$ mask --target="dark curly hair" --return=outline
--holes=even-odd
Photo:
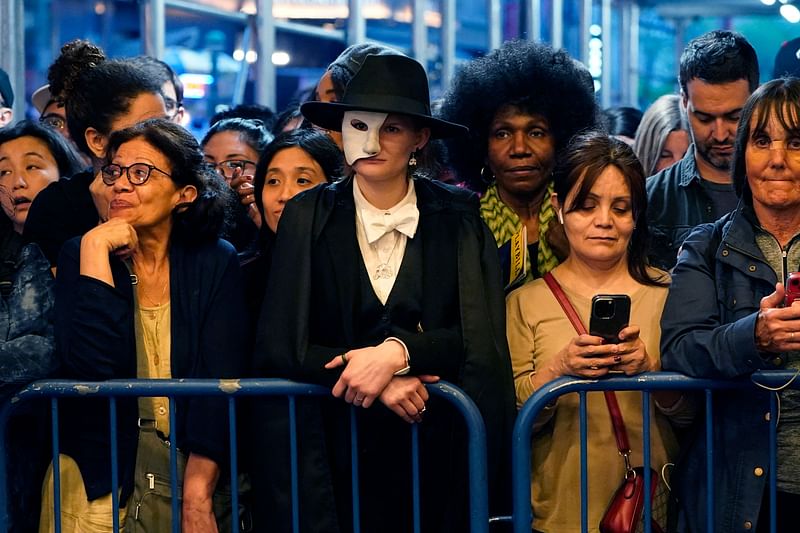
[[[669,282],[662,276],[654,276],[648,270],[647,264],[648,232],[646,211],[647,201],[644,170],[640,162],[628,144],[602,131],[591,131],[574,137],[565,149],[554,170],[554,189],[565,213],[577,210],[583,205],[596,181],[606,168],[614,165],[624,177],[630,190],[634,230],[628,245],[628,270],[632,278],[643,285],[667,286]],[[577,187],[575,195],[570,204],[565,206],[566,199],[571,191]]]
[[[65,93],[67,124],[71,139],[75,142],[80,151],[95,159],[95,155],[88,146],[85,136],[86,130],[91,127],[104,135],[110,135],[112,122],[128,112],[133,101],[142,94],[161,95],[161,84],[140,67],[128,60],[106,60],[93,67],[83,70],[74,81],[70,92]]]
[[[171,168],[171,177],[176,186],[193,185],[197,190],[197,198],[187,206],[180,206],[173,212],[173,222],[172,237],[181,242],[190,244],[205,242],[219,237],[225,225],[227,217],[236,201],[233,191],[228,186],[205,161],[201,148],[192,134],[182,127],[166,119],[158,118],[147,120],[125,129],[111,133],[107,149],[107,159],[110,163],[120,146],[132,140],[140,138],[161,152],[169,160]]]
[[[105,54],[101,48],[87,40],[75,39],[63,45],[59,55],[48,69],[48,75],[49,89],[53,99],[61,105],[65,103],[66,95],[72,92],[75,81],[82,72],[95,66],[106,60]]]
[[[481,171],[486,159],[490,124],[500,107],[511,105],[526,113],[543,116],[547,119],[554,136],[556,153],[560,152],[576,133],[593,128],[598,123],[599,111],[595,98],[592,77],[584,66],[570,57],[565,50],[557,50],[546,44],[531,41],[515,40],[507,43],[487,55],[468,62],[456,75],[444,98],[440,113],[441,118],[469,127],[469,135],[447,140],[450,161],[460,178],[466,181],[474,190],[483,191],[489,185],[481,179]]]

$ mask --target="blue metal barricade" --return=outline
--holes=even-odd
[[[8,527],[7,459],[5,449],[7,423],[14,410],[24,402],[37,398],[50,398],[52,416],[54,489],[56,524],[56,532],[60,532],[60,504],[59,485],[58,398],[105,397],[109,399],[109,414],[111,438],[111,475],[112,487],[118,486],[117,445],[117,418],[116,399],[122,397],[168,397],[170,402],[170,426],[173,432],[169,437],[174,440],[176,424],[174,402],[175,397],[198,396],[219,396],[228,398],[230,446],[232,510],[238,509],[238,464],[236,434],[236,398],[244,396],[287,397],[289,407],[292,513],[293,530],[298,533],[300,525],[300,514],[298,502],[298,462],[296,432],[296,398],[301,397],[330,397],[330,390],[324,387],[278,379],[242,379],[236,380],[183,379],[179,380],[114,380],[102,382],[81,382],[62,380],[37,381],[21,391],[0,410],[0,531],[6,531]],[[471,533],[487,533],[489,520],[488,511],[486,440],[484,423],[476,406],[459,388],[445,382],[426,386],[430,394],[444,399],[456,408],[463,417],[468,437],[469,499],[470,509],[469,516]],[[413,523],[415,532],[420,532],[419,471],[418,427],[415,423],[411,428],[412,446]],[[173,532],[180,531],[177,494],[177,451],[175,446],[170,446],[170,455]],[[357,532],[359,511],[358,462],[354,444],[352,472],[353,480],[353,514]],[[117,491],[112,490],[114,531],[119,531],[118,516],[119,503]],[[357,442],[357,427],[354,414],[357,407],[351,407],[351,428],[353,443]],[[238,513],[233,512],[231,518],[232,532],[239,532]]]
[[[586,393],[597,391],[642,391],[643,433],[643,452],[645,465],[650,464],[650,392],[662,390],[704,391],[704,405],[706,417],[705,432],[706,444],[708,452],[706,473],[708,490],[706,505],[711,512],[707,513],[707,531],[714,531],[714,519],[713,424],[712,399],[714,391],[725,390],[741,390],[745,392],[759,386],[775,388],[791,388],[800,389],[800,381],[792,371],[762,371],[745,378],[734,380],[716,380],[691,378],[677,373],[666,372],[642,374],[634,377],[615,377],[599,380],[590,380],[562,377],[543,386],[530,397],[519,412],[512,438],[512,487],[513,511],[512,520],[514,533],[530,533],[532,521],[531,494],[531,446],[534,422],[542,409],[562,395],[570,393],[579,393],[579,418],[581,469],[581,515],[583,532],[588,531],[587,516],[587,457],[586,446],[587,432]],[[777,399],[773,393],[770,406],[769,439],[770,452],[769,457],[770,522],[771,532],[776,533],[775,493],[776,489],[776,463]],[[644,491],[644,524],[646,533],[651,533],[651,491]],[[649,488],[651,474],[649,468],[644,468],[644,486]]]

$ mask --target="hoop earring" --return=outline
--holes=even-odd
[[[410,158],[408,163],[409,167],[413,167],[412,168],[417,166],[418,162],[416,158],[417,151],[416,150],[411,153]]]
[[[488,185],[489,185],[494,182],[494,176],[492,173],[487,179],[486,172],[486,166],[482,166],[480,173],[480,177],[483,182]]]

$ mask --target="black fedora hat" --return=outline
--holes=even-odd
[[[345,112],[355,110],[402,114],[414,117],[422,126],[430,128],[432,138],[452,137],[464,134],[469,130],[464,126],[435,118],[431,115],[430,102],[427,77],[423,68],[417,61],[402,55],[368,55],[363,64],[346,88],[341,102],[328,103],[324,102],[307,102],[301,105],[301,113],[312,123],[328,130],[341,131],[342,121]]]

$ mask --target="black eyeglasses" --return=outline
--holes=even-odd
[[[145,163],[136,163],[127,167],[116,164],[109,164],[101,168],[102,180],[106,185],[111,186],[126,172],[127,178],[132,185],[142,185],[147,182],[152,171],[155,170],[171,178],[171,175],[156,167]]]
[[[66,129],[66,122],[64,118],[59,115],[53,114],[49,114],[39,118],[39,122],[47,126],[60,130]]]
[[[238,168],[240,171],[240,175],[254,174],[256,167],[256,163],[252,161],[240,159],[232,159],[213,164],[211,164],[219,175],[229,179],[233,177],[234,171]]]

